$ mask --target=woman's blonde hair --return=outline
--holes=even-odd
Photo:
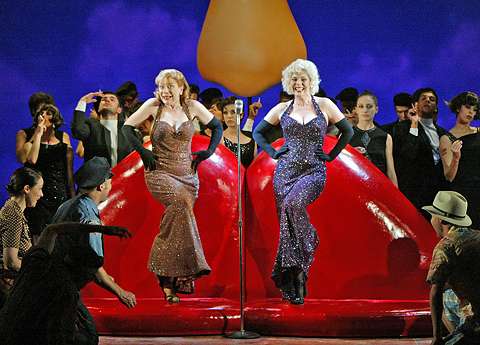
[[[155,97],[163,104],[159,96],[158,90],[158,86],[162,80],[166,78],[170,78],[175,80],[180,87],[183,87],[183,91],[180,97],[180,102],[182,106],[185,105],[185,101],[190,98],[190,88],[188,83],[183,73],[175,69],[164,69],[159,72],[155,79],[155,83],[157,86],[157,88],[154,93]]]
[[[305,72],[309,76],[311,85],[310,87],[311,89],[310,91],[312,95],[316,94],[319,89],[319,84],[321,80],[319,77],[319,74],[317,68],[314,63],[308,60],[302,59],[297,59],[285,68],[282,72],[282,82],[283,90],[290,95],[293,95],[293,90],[290,85],[290,81],[294,73]]]

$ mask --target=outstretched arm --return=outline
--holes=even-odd
[[[90,233],[95,232],[101,233],[105,235],[109,235],[116,236],[122,238],[129,238],[133,235],[129,231],[129,230],[121,227],[113,226],[108,226],[89,224],[80,223],[74,222],[67,222],[63,223],[51,224],[46,227],[40,236],[37,246],[44,249],[50,253],[52,252],[55,244],[56,239],[58,234],[78,232],[86,232]]]
[[[114,280],[105,270],[103,266],[99,268],[95,274],[96,282],[98,285],[116,295],[120,302],[129,308],[135,307],[136,303],[136,298],[134,294],[121,288]]]
[[[152,115],[155,117],[158,110],[159,104],[160,106],[160,101],[156,98],[150,98],[143,103],[138,110],[133,113],[125,122],[125,125],[137,127],[150,116]]]

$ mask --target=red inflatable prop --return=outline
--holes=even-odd
[[[365,158],[349,147],[333,162],[328,164],[327,184],[323,193],[309,208],[310,217],[319,234],[320,242],[308,279],[308,295],[304,305],[294,306],[282,301],[270,278],[278,237],[278,224],[272,187],[272,180],[275,162],[264,153],[260,154],[246,172],[244,228],[246,260],[246,328],[263,334],[313,336],[413,336],[430,334],[428,287],[424,282],[432,250],[436,242],[434,230],[389,180]],[[148,255],[162,215],[163,207],[150,196],[145,186],[142,162],[134,153],[115,167],[112,192],[101,212],[104,223],[125,226],[135,234],[131,240],[105,239],[105,265],[108,272],[125,288],[136,293],[138,304],[136,308],[128,310],[110,295],[92,284],[84,290],[83,297],[95,318],[99,332],[104,334],[161,335],[218,334],[239,328],[239,277],[237,213],[237,188],[236,157],[221,145],[212,157],[199,166],[200,192],[195,207],[195,213],[207,260],[213,269],[211,275],[197,280],[195,295],[182,297],[179,305],[166,304],[154,275],[147,270]],[[194,137],[192,151],[208,146],[208,138]],[[326,138],[326,151],[334,145],[335,139]],[[283,143],[280,139],[274,146],[278,147]]]

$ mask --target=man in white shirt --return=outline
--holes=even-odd
[[[439,149],[439,138],[447,132],[436,124],[438,97],[435,91],[431,88],[423,88],[416,90],[412,97],[414,104],[414,113],[409,119],[399,122],[394,128],[393,132],[395,165],[400,189],[411,202],[420,210],[423,205],[431,204],[437,192],[445,186],[445,182]]]

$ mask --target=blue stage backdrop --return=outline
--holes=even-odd
[[[153,79],[162,68],[177,68],[183,71],[190,82],[198,84],[201,89],[215,85],[201,78],[196,65],[196,48],[209,0],[75,1],[52,0],[48,1],[0,1],[0,74],[2,78],[0,89],[4,128],[0,137],[1,185],[5,185],[10,174],[19,165],[14,158],[15,136],[18,129],[31,125],[27,102],[32,92],[43,91],[53,94],[66,121],[65,129],[68,133],[76,101],[84,94],[94,90],[114,90],[124,81],[131,80],[137,83],[142,99],[150,97],[154,88]],[[360,90],[369,89],[378,95],[380,110],[376,120],[381,124],[395,119],[391,96],[400,91],[410,92],[419,87],[430,86],[438,90],[441,100],[439,123],[450,129],[455,119],[442,102],[465,90],[479,91],[480,69],[478,61],[480,54],[480,25],[477,1],[409,1],[405,0],[385,1],[335,1],[291,0],[289,4],[306,43],[309,58],[318,65],[322,81],[321,86],[333,97],[344,87],[353,86]],[[260,95],[266,111],[277,101],[280,86],[278,85]],[[2,204],[8,195],[2,187],[0,198]],[[232,18],[231,25],[243,25]],[[82,162],[76,160],[76,168]]]

